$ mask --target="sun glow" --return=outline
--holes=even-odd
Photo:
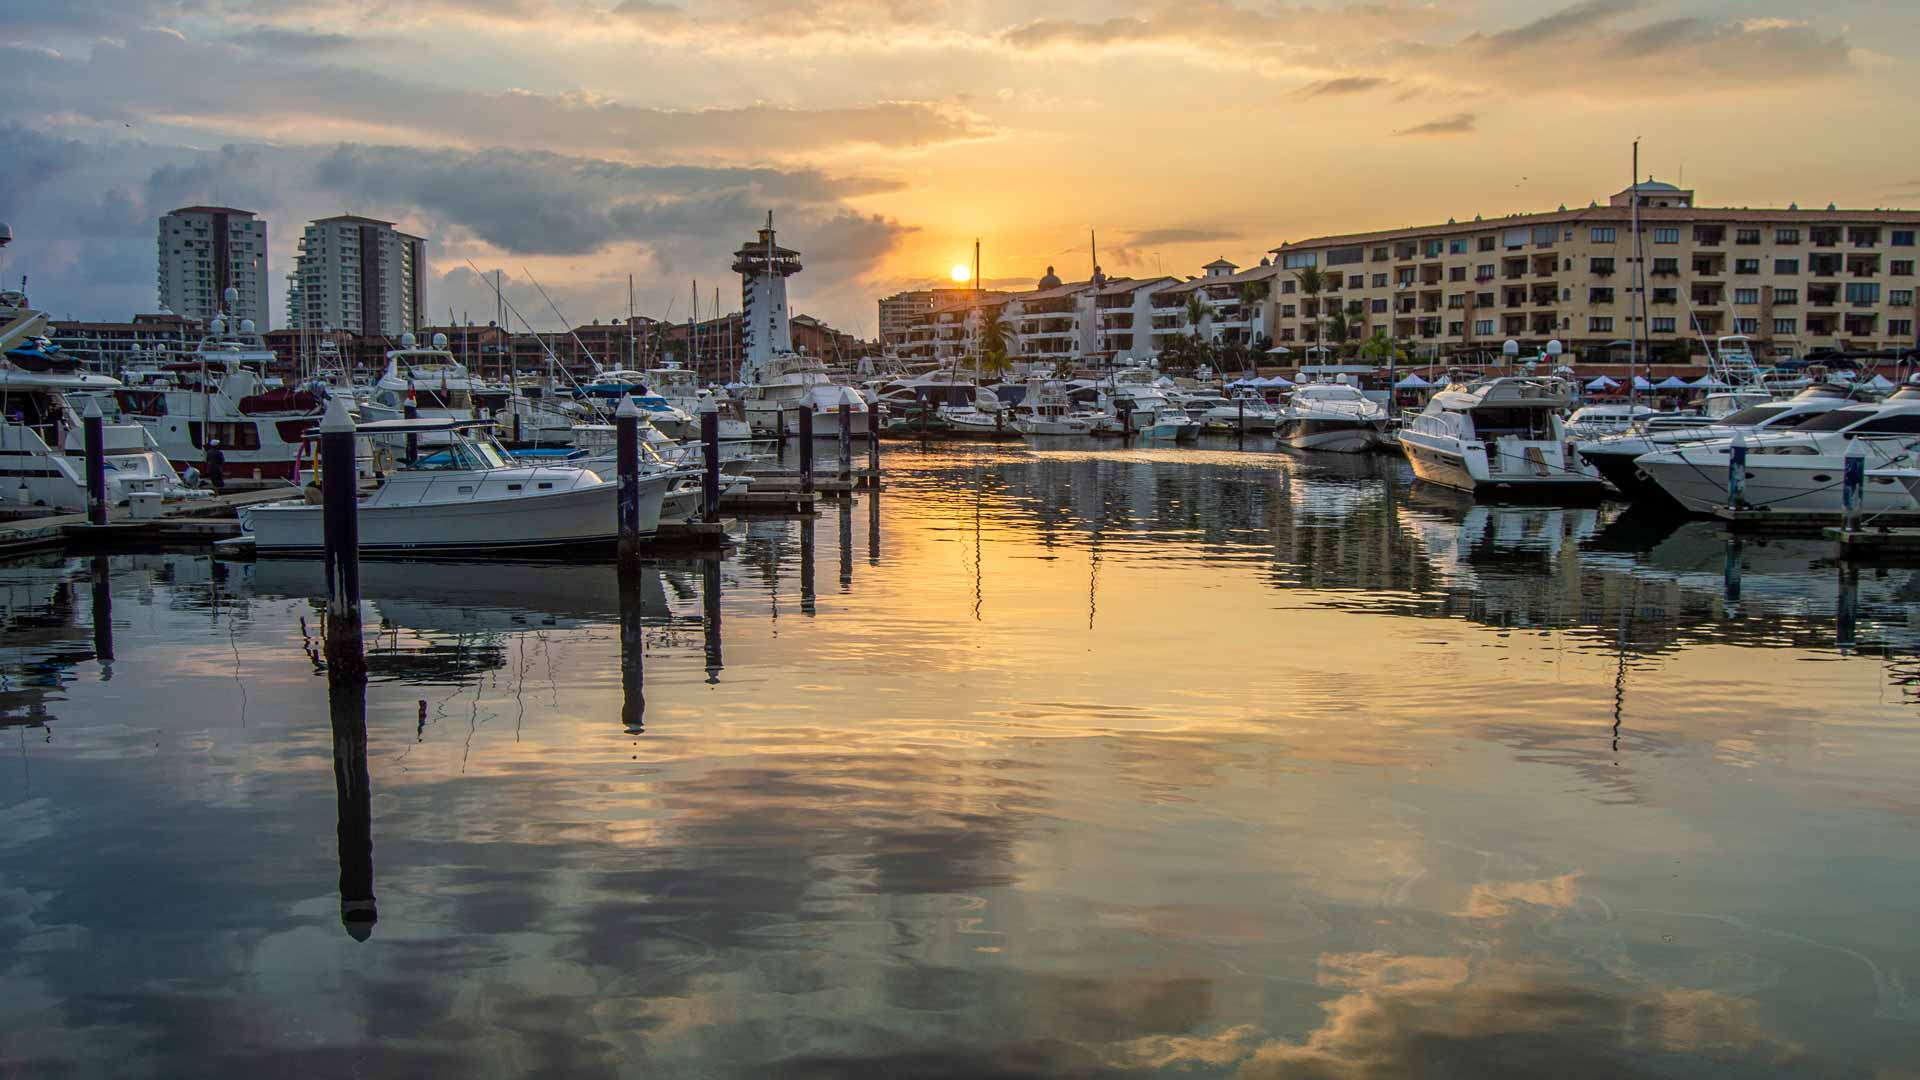
[[[971,276],[971,271],[967,266],[960,264],[956,264],[951,268],[950,275],[952,280],[957,283],[964,283],[970,280]]]

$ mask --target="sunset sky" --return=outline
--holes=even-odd
[[[154,306],[154,218],[171,207],[210,201],[258,211],[270,220],[276,325],[301,224],[347,211],[391,219],[431,239],[430,308],[486,321],[493,303],[467,265],[507,271],[519,309],[544,330],[558,325],[521,272],[531,270],[574,323],[624,314],[629,272],[643,313],[684,319],[690,280],[732,309],[740,295],[727,258],[770,209],[808,267],[792,284],[793,307],[871,337],[877,295],[946,278],[980,238],[988,284],[1024,286],[1051,264],[1084,277],[1090,228],[1109,274],[1189,274],[1218,254],[1248,265],[1278,242],[1326,233],[1583,204],[1626,186],[1631,139],[1642,136],[1642,170],[1697,188],[1708,205],[1920,205],[1920,155],[1911,138],[1920,8],[1877,2],[1465,2],[1321,4],[1148,0],[1032,4],[981,0],[10,0],[0,30],[7,85],[0,128],[0,216],[18,237],[0,267],[9,282],[29,273],[35,303],[61,316],[121,319]]]

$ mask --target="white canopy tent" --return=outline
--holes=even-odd
[[[1431,387],[1431,383],[1416,373],[1410,373],[1395,383],[1395,389],[1415,389]]]
[[[1607,376],[1602,375],[1585,384],[1585,390],[1609,390],[1618,388],[1621,384]]]

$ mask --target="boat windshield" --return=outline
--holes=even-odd
[[[1718,424],[1728,426],[1750,426],[1759,424],[1786,411],[1788,406],[1775,404],[1751,407],[1737,411],[1718,420]],[[1808,416],[1820,415],[1815,413]]]
[[[450,471],[471,471],[503,468],[507,466],[509,456],[491,436],[457,435],[446,448],[418,460],[416,468],[423,470]]]
[[[1800,430],[1814,432],[1839,431],[1874,415],[1880,410],[1874,406],[1860,406],[1833,410],[1816,416],[1810,420],[1797,425]]]

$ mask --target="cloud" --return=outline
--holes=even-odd
[[[1346,95],[1360,93],[1389,85],[1389,80],[1383,78],[1370,76],[1348,76],[1321,80],[1304,87],[1300,92],[1301,96],[1312,97]]]
[[[1131,247],[1235,241],[1242,238],[1241,231],[1225,225],[1210,225],[1206,226],[1170,227],[1143,230],[1128,234],[1125,243]]]
[[[239,32],[222,39],[227,42],[265,53],[310,56],[321,53],[332,53],[354,48],[372,48],[379,44],[379,39],[367,38],[349,34],[264,26],[257,26]]]
[[[1489,49],[1497,51],[1518,48],[1530,48],[1554,43],[1588,31],[1607,21],[1640,8],[1640,0],[1583,0],[1581,2],[1513,29],[1486,36],[1484,40]]]
[[[1432,136],[1470,133],[1476,129],[1477,118],[1475,114],[1470,112],[1461,112],[1393,132],[1398,136]]]

